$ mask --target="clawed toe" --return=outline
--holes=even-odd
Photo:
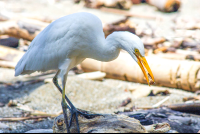
[[[86,112],[88,111],[82,111],[84,112],[80,111],[76,111],[79,112],[77,113],[83,116],[88,119],[91,119],[97,116],[104,116],[101,114],[90,114]]]

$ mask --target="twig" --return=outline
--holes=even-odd
[[[25,105],[18,104],[18,107],[17,108],[24,111],[29,112],[30,112],[30,115],[36,116],[40,116],[51,117],[55,117],[59,115],[60,114],[49,114],[41,111],[35,110],[32,109]]]
[[[35,112],[31,112],[30,115],[39,116],[53,117],[59,116],[59,114],[54,114],[42,113],[38,113],[37,111]]]
[[[35,116],[33,117],[21,117],[17,118],[13,117],[9,118],[0,118],[0,121],[14,121],[12,122],[16,121],[20,121],[33,119],[46,118],[50,116]]]
[[[162,100],[161,101],[157,103],[152,106],[153,108],[157,108],[158,107],[165,102],[171,97],[169,96],[168,96]]]

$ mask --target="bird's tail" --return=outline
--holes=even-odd
[[[15,76],[17,76],[23,74],[31,74],[33,72],[35,71],[30,70],[26,70],[25,68],[28,56],[28,53],[30,52],[27,51],[18,62],[15,68]]]
[[[18,62],[15,68],[15,76],[16,76],[20,75],[23,71],[25,66],[25,63],[23,59],[24,55]]]

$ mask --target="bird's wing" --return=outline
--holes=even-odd
[[[59,69],[62,65],[66,58],[73,58],[78,56],[82,53],[87,53],[91,44],[96,44],[93,42],[98,42],[94,34],[101,33],[103,38],[102,23],[97,17],[91,14],[87,13],[78,13],[74,14],[68,15],[56,20],[49,25],[41,32],[36,36],[29,47],[27,51],[18,63],[15,69],[15,76],[22,74],[29,74],[35,71],[45,71],[53,69]]]
[[[59,63],[60,65],[62,60],[63,62],[67,56],[68,52],[69,50],[70,52],[70,46],[68,45],[76,35],[77,33],[71,28],[76,28],[79,26],[74,26],[75,23],[71,23],[71,22],[70,18],[65,17],[57,20],[48,26],[36,36],[30,45],[27,51],[23,56],[18,63],[15,68],[15,76],[17,76],[21,74],[29,74],[35,71],[44,71],[52,69],[58,69]],[[72,50],[74,48],[72,47],[71,47]]]

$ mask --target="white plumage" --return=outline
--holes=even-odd
[[[18,63],[15,69],[15,76],[22,74],[29,74],[36,71],[45,71],[55,69],[59,70],[54,78],[54,83],[57,87],[63,94],[62,99],[62,105],[64,114],[67,107],[64,100],[65,98],[70,106],[71,112],[77,116],[77,112],[80,114],[65,95],[65,88],[66,78],[69,70],[75,66],[80,63],[86,58],[91,58],[102,61],[110,61],[115,59],[119,55],[120,49],[126,50],[139,65],[141,68],[149,84],[149,76],[153,80],[153,75],[144,56],[144,46],[140,39],[135,35],[131,33],[127,32],[115,32],[111,34],[105,39],[104,32],[103,33],[102,23],[99,18],[92,14],[83,12],[68,15],[56,20],[49,25],[41,32],[37,35],[30,45],[27,51]],[[57,83],[57,76],[60,75],[62,79],[63,92]],[[67,124],[67,120],[65,116],[66,125]],[[71,125],[67,126],[68,130],[70,126]]]

